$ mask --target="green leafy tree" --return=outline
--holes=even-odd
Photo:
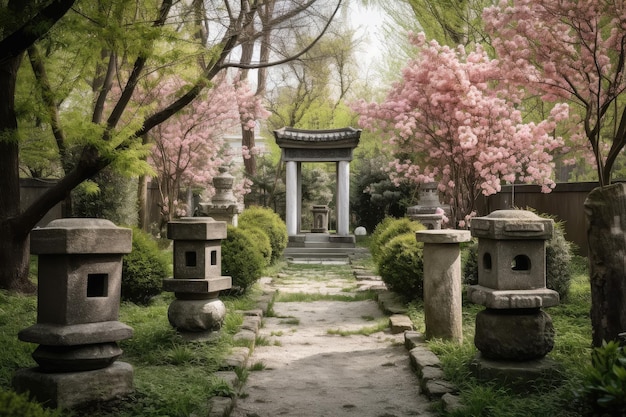
[[[97,2],[62,0],[7,0],[0,7],[0,164],[3,168],[0,188],[0,288],[30,291],[33,287],[28,278],[28,236],[31,229],[54,205],[66,198],[73,189],[108,166],[133,175],[145,173],[148,165],[143,160],[148,149],[142,141],[148,132],[188,106],[205,90],[212,87],[214,77],[231,67],[243,67],[231,57],[244,40],[244,27],[258,18],[258,2],[253,0],[215,2],[159,0],[128,2],[121,0],[104,0]],[[27,207],[19,207],[20,137],[16,100],[18,73],[28,69],[23,63],[26,52],[38,84],[41,103],[39,117],[52,134],[58,153],[62,174],[56,185]],[[318,35],[300,50],[277,61],[258,63],[248,67],[265,67],[295,59],[304,53],[321,38],[341,3],[335,9],[311,0],[289,3],[275,13],[271,25],[272,38],[286,38],[296,21],[307,22],[320,28]],[[176,96],[163,103],[138,96],[138,86],[157,86],[164,73],[183,74],[188,82]],[[204,42],[197,35],[199,28],[207,28],[217,25],[225,30],[211,31],[215,36]],[[55,74],[40,69],[56,69]]]

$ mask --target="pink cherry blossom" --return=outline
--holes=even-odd
[[[498,61],[490,58],[480,46],[468,53],[464,47],[451,48],[426,39],[421,35],[410,36],[419,53],[402,69],[402,79],[393,85],[382,103],[355,102],[352,107],[360,114],[359,124],[364,128],[377,130],[396,154],[409,155],[410,159],[396,160],[392,162],[390,175],[396,184],[406,180],[416,182],[437,181],[446,201],[450,202],[454,224],[464,228],[480,194],[489,195],[499,191],[503,181],[518,181],[539,184],[544,192],[549,192],[555,185],[552,179],[554,164],[550,153],[563,147],[563,139],[552,135],[557,122],[568,117],[568,106],[562,104],[554,107],[549,118],[539,123],[524,123],[521,112],[516,109],[522,95],[521,91],[502,81],[505,76]]]

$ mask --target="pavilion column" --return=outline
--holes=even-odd
[[[286,224],[288,236],[296,236],[298,232],[298,218],[297,218],[299,209],[298,198],[298,163],[295,161],[286,161]]]
[[[336,206],[337,216],[337,234],[341,236],[349,236],[349,184],[350,172],[349,161],[339,161],[337,165],[337,187]]]

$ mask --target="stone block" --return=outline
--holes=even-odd
[[[39,323],[22,330],[18,334],[18,338],[23,341],[28,342],[51,346],[67,346],[91,344],[104,343],[123,340],[131,338],[133,334],[132,328],[118,321],[110,321],[108,322],[89,323],[73,325],[62,325]]]
[[[227,227],[225,222],[219,222],[209,217],[184,217],[177,220],[174,220],[168,223],[167,230],[168,238],[175,241],[195,240],[203,241],[212,240],[221,240],[227,238]]]
[[[461,409],[463,405],[459,396],[451,393],[445,393],[441,398],[443,409],[447,413],[452,413]]]
[[[225,304],[220,299],[202,300],[186,300],[176,299],[170,305],[168,309],[168,319],[171,325],[178,330],[194,332],[200,332],[210,330],[219,330],[223,322],[226,312]]]
[[[428,366],[439,367],[441,366],[441,362],[437,356],[425,347],[415,347],[409,351],[410,360],[414,368],[419,372],[424,368]]]
[[[173,247],[173,266],[175,279],[203,279],[221,276],[221,240],[206,241],[198,240],[175,240]]]
[[[224,360],[219,369],[226,370],[231,370],[237,368],[244,368],[246,365],[250,355],[250,349],[246,347],[234,347],[230,353]]]
[[[385,291],[378,294],[378,302],[381,307],[385,313],[390,314],[407,314],[407,309],[405,305],[399,296],[389,291]]]
[[[163,291],[179,293],[198,294],[210,294],[229,289],[232,287],[232,279],[228,276],[218,276],[205,279],[189,279],[171,278],[163,280]]]
[[[31,253],[40,255],[61,254],[121,254],[130,253],[132,249],[132,230],[118,227],[109,220],[90,218],[67,218],[54,220],[43,228],[36,228],[31,231],[31,240],[30,247]]]
[[[210,401],[210,408],[209,412],[208,417],[226,417],[230,415],[234,407],[234,399],[229,397],[213,397]]]
[[[419,375],[423,382],[427,382],[433,380],[439,380],[444,379],[444,375],[443,371],[440,367],[436,366],[425,366],[420,370]]]
[[[416,238],[418,242],[421,242],[435,244],[453,244],[471,241],[471,235],[470,231],[449,229],[444,229],[442,230],[422,230],[416,232]]]
[[[468,300],[476,304],[482,305],[491,309],[533,309],[549,307],[558,305],[560,301],[558,292],[545,288],[529,290],[496,290],[479,285],[468,286],[467,293]]]
[[[99,254],[90,256],[73,254],[51,255],[39,255],[37,322],[66,325],[105,321],[114,321],[118,319],[121,285],[122,255],[116,254]]]
[[[424,336],[422,333],[415,331],[406,331],[404,334],[404,341],[405,348],[409,351],[418,346],[424,344],[425,340]]]
[[[260,327],[262,319],[258,316],[244,316],[242,326],[241,324],[241,329],[244,329],[249,330],[255,332],[255,334],[257,333]]]
[[[557,363],[549,358],[544,358],[522,362],[514,361],[510,361],[492,360],[479,353],[470,364],[470,371],[480,382],[494,382],[502,386],[509,388],[518,393],[522,394],[532,392],[537,392],[539,383],[545,383],[549,386],[559,380],[559,373],[561,369]]]
[[[390,324],[390,330],[392,334],[398,334],[407,331],[413,330],[413,324],[409,317],[405,315],[397,314],[393,314],[395,315],[390,316],[389,320]]]
[[[518,361],[525,361],[543,357],[552,350],[554,343],[554,330],[550,316],[541,310],[537,310],[528,312],[516,310],[508,310],[504,312],[500,310],[491,310],[487,309],[478,313],[476,317],[476,328],[474,341],[475,345],[485,358]]]
[[[456,387],[447,381],[441,380],[431,380],[424,383],[423,389],[429,398],[439,398],[448,393],[453,393],[456,391]]]
[[[117,361],[110,366],[102,369],[83,372],[44,373],[35,368],[23,369],[18,371],[13,378],[13,385],[17,393],[29,392],[32,397],[49,407],[66,409],[83,405],[93,401],[106,401],[116,397],[128,394],[133,391],[133,367],[127,363]]]

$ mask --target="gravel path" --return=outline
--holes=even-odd
[[[371,328],[388,321],[374,300],[354,301],[332,301],[324,300],[308,302],[276,302],[273,307],[275,317],[266,317],[253,354],[249,360],[249,365],[264,369],[257,371],[251,371],[231,417],[272,417],[276,416],[321,417],[334,417],[353,416],[366,417],[435,416],[428,399],[420,394],[418,380],[411,368],[407,352],[403,345],[403,334],[393,335],[388,329],[368,335],[359,334],[366,328]],[[273,291],[278,290],[280,295],[291,293],[355,295],[358,290],[349,266],[328,265],[321,267],[295,267],[285,275],[273,280],[264,280],[265,290]]]

